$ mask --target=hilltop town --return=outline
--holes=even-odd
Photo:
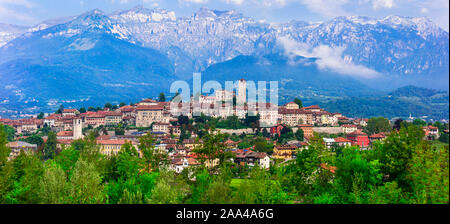
[[[337,112],[328,112],[316,105],[304,107],[299,99],[281,106],[265,104],[267,110],[261,110],[261,105],[248,103],[239,95],[218,90],[214,96],[203,95],[199,97],[200,107],[196,107],[193,103],[178,103],[178,108],[171,108],[171,102],[165,102],[165,95],[161,95],[159,100],[146,99],[132,105],[114,105],[107,103],[104,108],[94,108],[66,109],[62,107],[56,112],[46,116],[42,114],[34,118],[16,120],[0,119],[0,122],[14,128],[14,140],[7,144],[12,149],[10,157],[16,157],[21,150],[36,152],[40,146],[47,141],[49,132],[56,133],[57,149],[62,150],[69,147],[74,141],[81,139],[92,131],[96,136],[96,142],[100,147],[101,153],[108,156],[117,155],[125,143],[130,143],[139,151],[139,139],[149,133],[156,139],[154,146],[160,152],[167,154],[171,162],[171,168],[179,174],[185,167],[200,165],[193,150],[202,145],[202,136],[211,130],[227,135],[224,144],[228,150],[234,154],[234,162],[239,165],[253,166],[257,164],[266,169],[275,161],[286,161],[295,159],[297,152],[308,148],[309,142],[314,137],[320,138],[329,150],[337,147],[356,146],[362,150],[370,149],[375,141],[383,141],[392,129],[389,120],[375,117],[372,122],[366,118],[349,118]],[[438,140],[442,132],[448,135],[448,126],[438,127],[427,124],[421,120],[426,140]],[[32,142],[36,135],[42,137],[43,142]],[[233,102],[233,107],[224,107],[225,102]],[[252,104],[256,113],[250,116]],[[213,161],[210,165],[217,164]]]

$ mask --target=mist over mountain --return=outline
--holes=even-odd
[[[325,100],[378,95],[402,86],[411,84],[428,88],[448,90],[449,62],[449,34],[426,18],[414,18],[391,16],[381,19],[362,17],[339,17],[326,22],[316,23],[293,21],[286,23],[269,23],[256,21],[235,11],[221,11],[202,8],[190,17],[176,17],[174,12],[162,9],[135,8],[106,14],[99,10],[93,10],[78,16],[46,21],[33,27],[28,27],[0,24],[0,82],[4,84],[0,88],[0,111],[20,109],[32,111],[52,108],[61,103],[69,102],[76,106],[91,103],[100,104],[106,100],[129,101],[167,92],[171,82],[178,79],[189,80],[194,72],[203,72],[203,79],[223,81],[244,78],[249,80],[280,81],[280,97],[287,100],[298,95],[309,100]]]

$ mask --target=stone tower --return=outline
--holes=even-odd
[[[236,102],[237,100],[237,105],[244,105],[244,104],[246,101],[246,80],[242,79],[238,81],[238,94]]]
[[[73,121],[73,139],[75,140],[83,138],[82,129],[82,120],[79,118],[75,118]]]

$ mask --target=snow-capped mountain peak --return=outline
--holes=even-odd
[[[176,17],[175,12],[162,9],[158,8],[150,9],[145,8],[142,6],[137,6],[129,10],[115,12],[110,15],[111,18],[120,22],[126,22],[143,23],[154,22],[171,21],[175,21]]]
[[[62,36],[68,37],[79,34],[94,32],[103,32],[113,34],[119,38],[146,47],[155,49],[167,54],[176,66],[175,70],[182,67],[184,72],[191,71],[200,71],[213,64],[231,59],[240,55],[253,55],[279,53],[278,39],[283,36],[310,47],[325,45],[333,48],[337,47],[343,49],[342,56],[354,63],[363,65],[380,72],[400,74],[427,73],[437,68],[448,67],[448,33],[427,18],[413,18],[397,16],[390,16],[379,19],[360,16],[343,16],[324,22],[314,22],[293,21],[286,23],[274,23],[258,22],[235,11],[225,11],[213,10],[205,7],[201,8],[190,17],[176,17],[174,12],[158,8],[150,9],[140,6],[127,10],[119,11],[106,15],[99,10],[93,10],[83,14],[57,28],[48,28],[43,37]]]

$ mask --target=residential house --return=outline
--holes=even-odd
[[[383,133],[375,133],[377,134],[373,134],[369,136],[369,140],[371,144],[375,141],[381,141],[385,139],[386,137],[387,136]]]
[[[335,144],[338,146],[343,147],[347,147],[351,146],[352,142],[352,141],[342,137],[336,137],[338,138],[334,138]]]
[[[108,126],[116,126],[123,121],[123,117],[121,112],[108,111],[103,113],[105,118],[105,125]]]
[[[194,158],[186,157],[182,157],[180,158],[174,158],[172,161],[171,165],[171,169],[175,171],[176,173],[180,173],[185,169],[189,167],[197,166],[201,164]]]
[[[436,127],[430,125],[428,126],[423,127],[423,130],[425,134],[425,138],[428,140],[433,140],[438,139],[440,135],[439,134],[439,129]]]
[[[162,123],[156,122],[158,123],[154,123],[152,127],[152,131],[155,132],[162,132],[168,134],[170,133],[170,123]]]
[[[79,114],[79,111],[76,109],[65,109],[62,111],[62,115],[63,117],[70,116],[75,116]]]
[[[308,139],[312,138],[314,136],[313,127],[314,126],[310,125],[305,124],[303,125],[298,125],[298,128],[302,129],[304,134],[304,137]]]
[[[123,145],[131,141],[120,139],[108,139],[104,140],[97,140],[97,144],[100,145],[100,152],[105,155],[109,156],[118,154],[118,153]],[[131,142],[134,147],[139,151],[137,142]]]
[[[21,141],[17,141],[15,142],[10,142],[6,144],[6,147],[9,147],[11,150],[8,159],[13,159],[17,157],[20,153],[22,151],[23,151],[28,154],[35,153],[37,150],[37,144],[32,144],[25,142]]]
[[[291,159],[295,158],[296,153],[298,149],[299,148],[295,145],[275,145],[273,151],[272,158],[277,159]]]
[[[358,130],[358,127],[356,125],[350,124],[346,124],[341,126],[342,128],[343,133],[345,133],[345,134],[354,132]]]
[[[257,165],[262,168],[267,169],[270,167],[270,159],[268,155],[266,153],[262,152],[256,152],[249,150],[245,149],[243,150],[236,150],[232,152],[236,155],[235,156],[234,163],[240,166],[244,166],[246,165],[250,167]]]
[[[358,130],[357,131],[347,134],[347,139],[351,140],[352,141],[352,145],[356,145],[360,147],[362,149],[366,149],[368,148],[370,143],[369,138],[366,134]]]
[[[150,127],[152,123],[156,122],[167,123],[169,122],[170,117],[163,114],[164,112],[164,106],[157,104],[159,105],[148,105],[140,106],[136,107],[136,126],[139,127]]]
[[[72,140],[73,138],[73,131],[61,131],[57,133],[57,139],[61,139]]]

